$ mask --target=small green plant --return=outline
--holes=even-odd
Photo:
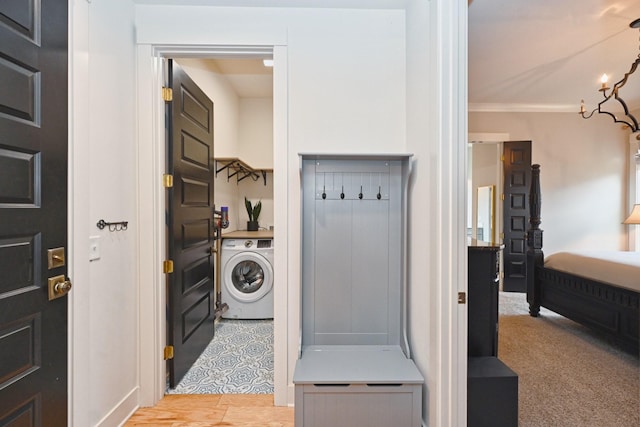
[[[256,222],[257,222],[261,211],[261,201],[258,201],[255,206],[252,206],[252,203],[245,196],[245,205],[248,215],[249,221]]]

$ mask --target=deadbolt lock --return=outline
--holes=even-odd
[[[65,295],[71,290],[72,286],[71,281],[66,279],[64,275],[59,275],[48,279],[48,296],[50,301],[56,299]]]
[[[58,248],[47,249],[48,269],[52,269],[64,266],[65,264],[65,250],[63,246]]]

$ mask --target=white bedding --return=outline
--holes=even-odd
[[[640,292],[640,252],[616,251],[575,251],[571,252],[558,252],[545,258],[544,266],[606,283]]]

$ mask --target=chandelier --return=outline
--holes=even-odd
[[[608,76],[604,73],[601,79],[602,86],[599,90],[603,95],[603,100],[598,103],[597,107],[587,114],[585,107],[584,100],[581,100],[580,115],[585,119],[589,119],[596,111],[600,114],[606,114],[613,118],[614,122],[623,124],[629,127],[633,133],[639,132],[640,128],[638,121],[630,112],[626,103],[620,95],[619,91],[626,83],[630,75],[634,73],[640,64],[640,52],[632,64],[630,69],[621,80],[614,84],[613,89],[609,92],[610,88],[607,86]],[[624,112],[624,117],[620,117],[602,108],[604,104],[613,98],[620,103]],[[640,18],[630,23],[630,27],[640,29]],[[636,137],[640,141],[640,132]]]

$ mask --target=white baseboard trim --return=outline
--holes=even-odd
[[[290,408],[295,406],[295,385],[291,383],[291,384],[288,385],[287,392],[287,404]]]
[[[107,413],[100,421],[96,423],[96,427],[101,427],[122,426],[139,407],[138,400],[139,402],[139,387],[136,386]]]

